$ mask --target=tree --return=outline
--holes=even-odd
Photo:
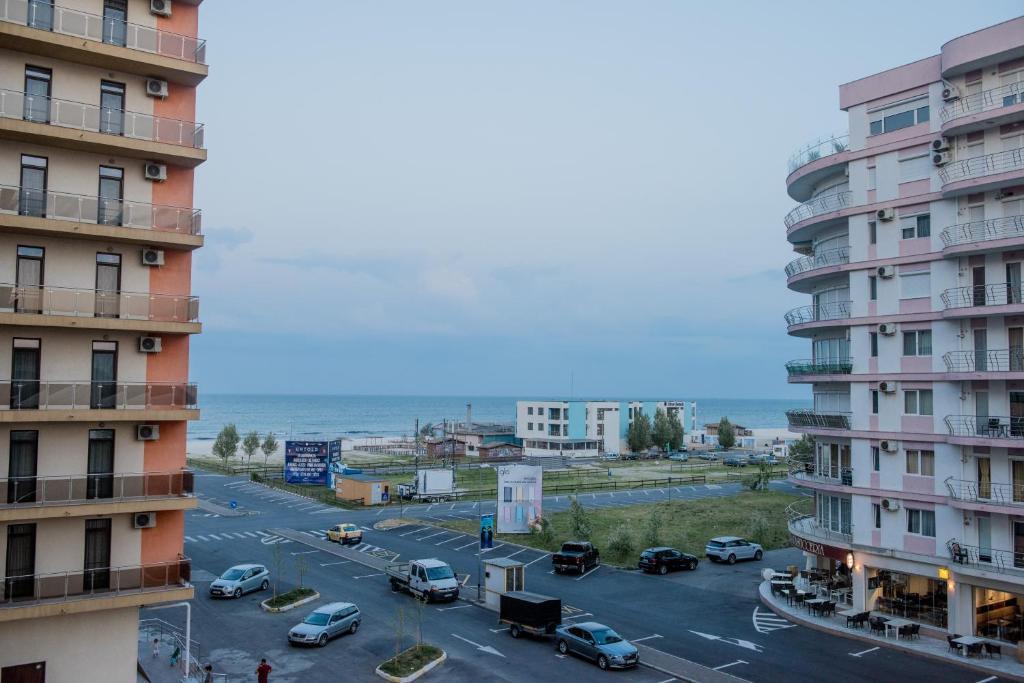
[[[650,419],[646,414],[640,413],[633,419],[627,431],[627,441],[631,452],[638,453],[643,452],[651,446],[653,441],[652,431],[652,427]]]
[[[261,442],[259,435],[256,431],[252,431],[244,437],[241,443],[241,447],[246,456],[247,465],[250,463],[253,456],[260,447]]]
[[[652,436],[653,445],[666,450],[671,450],[672,434],[672,424],[666,411],[662,408],[658,408],[654,418]]]
[[[644,529],[643,543],[648,547],[657,547],[661,545],[661,539],[662,521],[660,511],[657,506],[651,506],[650,514],[646,522]]]
[[[270,456],[276,452],[279,446],[278,441],[277,441],[273,432],[269,432],[264,439],[260,447],[261,450],[264,456],[264,464],[266,464]]]
[[[582,540],[589,540],[592,534],[592,528],[589,513],[574,495],[570,508],[570,513],[571,529],[575,539]]]
[[[815,444],[814,437],[805,433],[802,438],[788,447],[788,457],[791,461],[799,463],[805,463],[812,462],[814,458]]]
[[[240,438],[238,431],[234,423],[230,423],[224,426],[216,438],[213,448],[213,454],[217,457],[223,460],[226,466],[228,461],[236,456]]]
[[[766,462],[759,462],[757,472],[747,476],[744,482],[747,487],[752,491],[764,491],[768,490],[772,472],[771,465]]]
[[[424,437],[429,437],[433,435],[434,429],[434,425],[430,422],[425,423],[427,424],[422,425],[419,431],[419,436]]]
[[[304,576],[308,570],[308,562],[305,555],[297,555],[294,559],[295,569],[298,581],[298,588],[303,588],[303,582]],[[280,545],[279,543],[274,545]]]
[[[678,412],[674,412],[669,415],[671,434],[670,446],[672,450],[678,450],[683,446],[685,435],[684,429]]]
[[[732,424],[727,417],[722,417],[719,424],[718,431],[718,442],[721,447],[725,449],[732,448],[736,444],[735,430]]]

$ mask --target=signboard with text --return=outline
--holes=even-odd
[[[541,516],[542,500],[542,481],[543,467],[514,464],[498,466],[497,533],[529,533]]]
[[[331,479],[330,472],[332,461],[340,461],[340,442],[314,441],[285,441],[285,479],[286,483],[328,485]]]

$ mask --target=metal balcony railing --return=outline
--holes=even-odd
[[[970,481],[948,477],[945,481],[952,498],[966,502],[987,503],[1002,505],[1016,505],[1024,507],[1024,484],[1018,484]]]
[[[171,32],[127,22],[35,0],[0,0],[0,20],[46,31],[64,34],[205,65],[206,41]]]
[[[1010,106],[1024,102],[1024,82],[1014,82],[992,89],[961,97],[942,107],[940,111],[940,116],[942,123],[946,123],[957,118],[986,111]]]
[[[0,213],[14,214],[48,219],[90,223],[193,235],[201,233],[201,211],[192,208],[151,204],[126,200],[31,189],[14,186],[0,185]]]
[[[1024,237],[1024,216],[1017,215],[953,225],[946,228],[941,232],[940,236],[946,248],[959,245],[1019,237]]]
[[[40,507],[84,503],[105,503],[189,496],[194,493],[194,473],[188,469],[167,472],[117,473],[36,477],[12,477],[0,478],[0,508],[19,507]]]
[[[794,464],[789,473],[796,479],[849,486],[853,486],[853,472],[852,468],[824,468],[818,469],[816,463],[810,462]]]
[[[989,306],[998,306],[1024,303],[1024,287],[1020,284],[997,283],[988,285],[969,286],[947,289],[942,293],[941,298],[945,309],[950,309]]]
[[[786,313],[785,319],[788,326],[816,322],[846,319],[850,317],[850,301],[841,301],[816,304],[798,307]]]
[[[203,148],[204,128],[202,124],[129,111],[109,108],[67,100],[29,94],[19,91],[0,89],[0,117],[70,128],[131,138],[197,148]]]
[[[823,359],[819,360],[811,359],[793,360],[786,363],[787,372],[789,376],[839,374],[848,374],[852,373],[853,363],[852,359],[847,358],[845,359]]]
[[[825,250],[811,255],[798,258],[790,262],[785,269],[787,277],[792,277],[798,274],[827,266],[849,264],[849,246],[836,248]]]
[[[943,184],[1007,172],[1024,169],[1024,149],[1019,148],[981,156],[949,162],[939,170],[939,177]]]
[[[1024,439],[1024,417],[961,415],[949,415],[944,418],[950,436],[1010,439]]]
[[[797,206],[788,213],[784,220],[786,228],[790,228],[795,224],[803,220],[819,215],[836,211],[851,206],[852,193],[847,191],[823,195],[814,198]]]
[[[1024,372],[1024,347],[1014,347],[1016,348],[979,351],[969,350],[947,352],[942,356],[949,372]]]
[[[819,411],[802,409],[786,411],[789,427],[847,430],[851,429],[851,412]]]
[[[790,532],[800,536],[808,536],[825,540],[838,540],[848,543],[852,542],[853,524],[839,524],[836,528],[823,524],[813,515],[811,498],[795,502],[787,507],[785,511]]]
[[[964,544],[955,539],[950,539],[946,545],[949,556],[952,563],[969,566],[973,566],[983,569],[994,569],[1001,572],[1006,571],[1019,571],[1024,570],[1024,553],[1018,553],[1013,551],[996,549],[989,547],[985,548],[974,545]]]
[[[6,312],[83,317],[90,317],[167,322],[194,322],[198,320],[198,297],[181,296],[66,288],[45,286],[21,286],[0,282],[0,312]]]
[[[188,383],[66,381],[2,380],[0,384],[0,410],[49,410],[82,409],[147,410],[158,409],[192,409],[198,407],[198,394],[197,385]]]
[[[21,575],[11,575],[0,577],[3,591],[0,609],[21,607],[41,603],[93,598],[108,598],[120,595],[161,591],[188,586],[191,574],[191,559],[183,557],[175,561],[112,567],[72,570],[61,572]]]
[[[846,151],[849,146],[849,138],[848,133],[842,133],[820,138],[805,145],[799,149],[789,158],[787,166],[788,172],[792,173],[799,168],[818,159]]]

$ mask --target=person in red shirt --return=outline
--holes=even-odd
[[[266,659],[263,658],[256,671],[258,683],[269,683],[269,675],[273,668],[268,664]]]

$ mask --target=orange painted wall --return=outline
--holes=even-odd
[[[146,378],[148,382],[187,382],[189,373],[189,339],[187,335],[162,335],[162,352],[147,355]]]
[[[159,423],[160,437],[157,441],[145,441],[144,454],[144,467],[146,472],[162,472],[178,470],[185,466],[186,444],[186,421]]]
[[[162,31],[167,31],[183,35],[194,37],[198,36],[198,23],[199,7],[195,6],[187,5],[183,3],[172,3],[172,17],[157,17],[157,28]]]
[[[148,564],[172,561],[178,559],[178,555],[183,553],[185,518],[184,511],[162,511],[157,513],[157,522],[155,527],[141,530],[141,564]]]

